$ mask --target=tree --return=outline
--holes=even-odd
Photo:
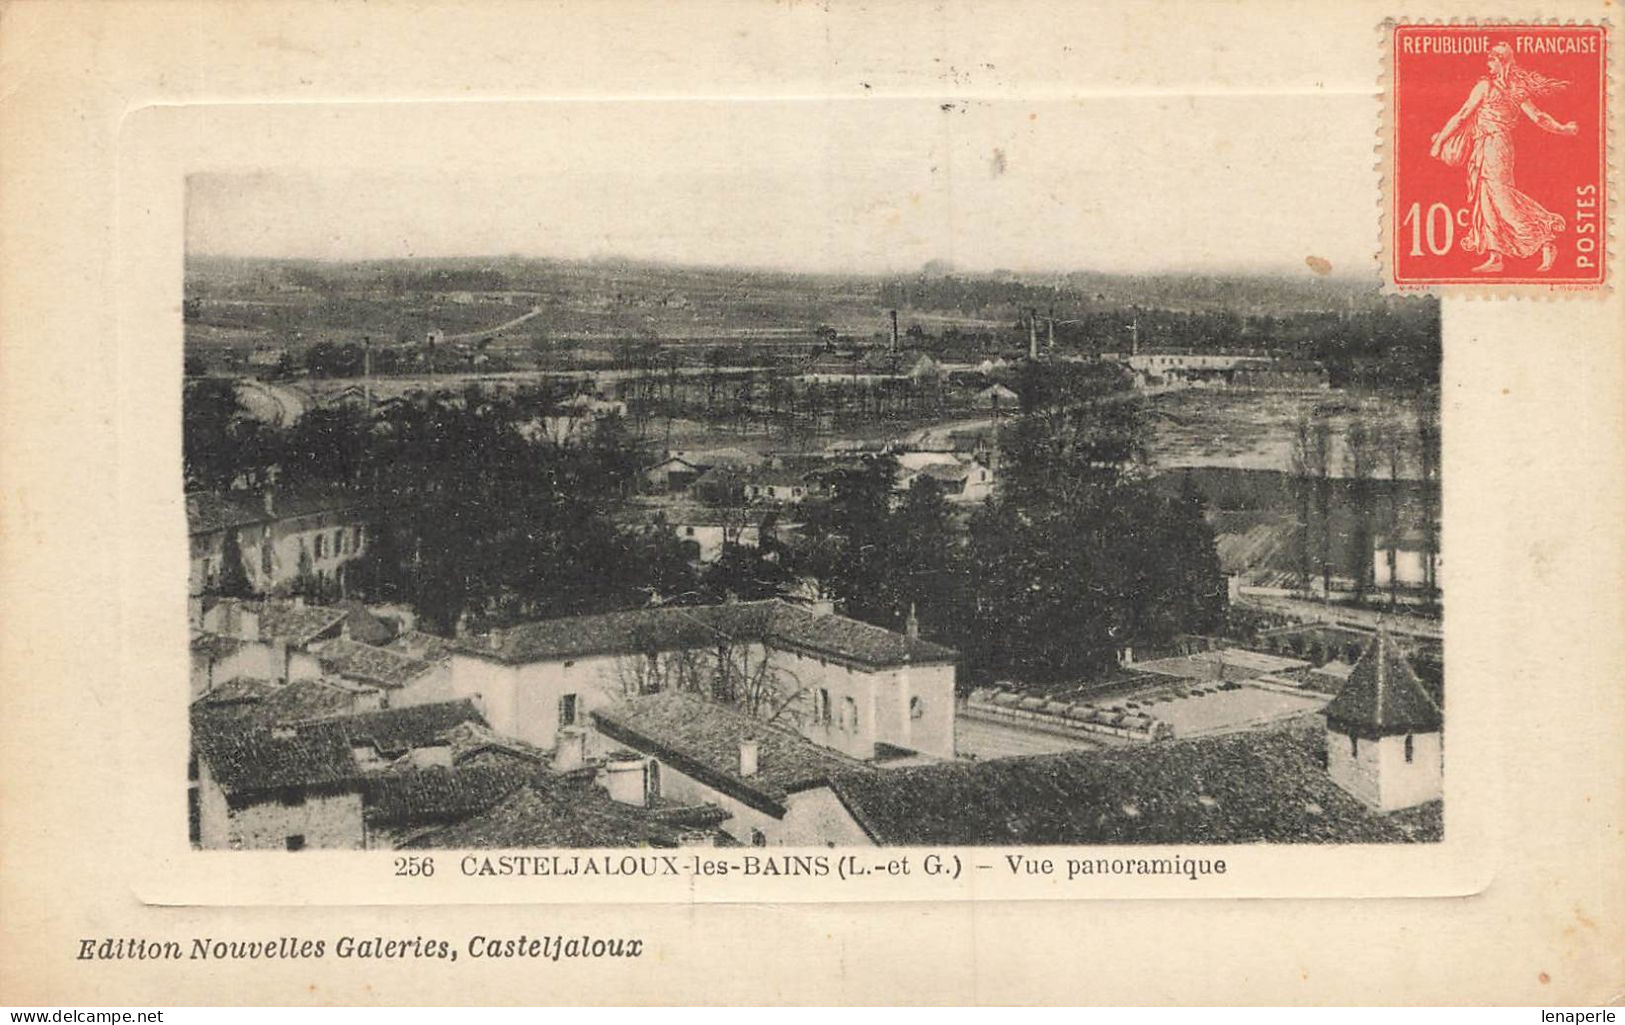
[[[1357,412],[1345,435],[1344,461],[1355,519],[1353,537],[1355,552],[1354,571],[1356,603],[1363,601],[1373,578],[1373,562],[1375,501],[1373,479],[1383,444],[1380,435],[1367,424],[1363,412]]]
[[[238,530],[228,526],[223,537],[221,571],[214,587],[214,593],[222,597],[243,598],[251,596],[252,590],[245,563]]]

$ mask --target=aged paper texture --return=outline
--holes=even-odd
[[[0,339],[4,339],[0,655],[7,743],[0,785],[0,999],[8,1003],[1607,1002],[1621,991],[1621,638],[1621,315],[1613,291],[1569,303],[1382,295],[1384,7],[1284,5],[710,5],[23,5],[0,15]],[[1601,20],[1606,10],[1445,6],[1433,18]]]

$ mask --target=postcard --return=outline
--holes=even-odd
[[[1617,33],[1601,9],[1312,10],[1289,5],[843,5],[585,6],[286,6],[11,7],[6,52],[5,272],[4,707],[20,741],[6,749],[3,994],[15,1002],[1599,1002],[1618,992],[1620,759],[1621,319],[1613,282]]]

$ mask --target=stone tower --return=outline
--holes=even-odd
[[[1333,782],[1378,811],[1395,811],[1442,798],[1442,712],[1385,629],[1379,628],[1336,698],[1326,706],[1327,769]]]

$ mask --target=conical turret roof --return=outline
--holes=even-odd
[[[1325,709],[1329,727],[1345,732],[1368,736],[1383,736],[1437,731],[1442,727],[1442,711],[1421,683],[1402,652],[1384,628],[1379,627],[1378,633],[1368,645],[1336,697]]]

